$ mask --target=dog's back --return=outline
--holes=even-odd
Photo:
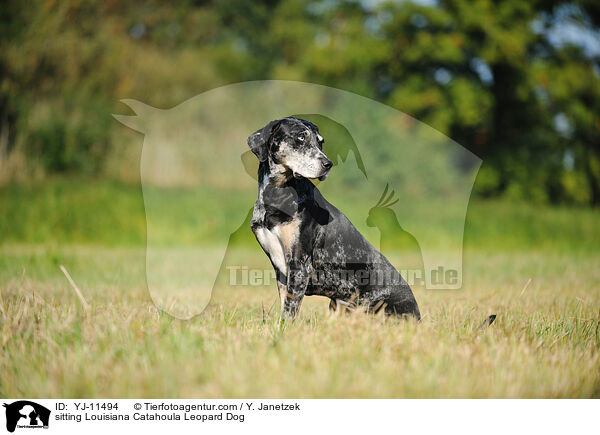
[[[322,276],[314,280],[306,294],[315,294],[346,301],[353,298],[355,303],[363,305],[370,310],[378,310],[384,308],[388,313],[412,315],[419,319],[420,313],[415,299],[410,287],[399,273],[384,256],[368,242],[343,213],[325,199],[316,187],[313,186],[315,201],[330,217],[326,223],[317,223],[315,227],[316,233],[314,249],[312,255],[314,268],[317,274],[321,272]]]

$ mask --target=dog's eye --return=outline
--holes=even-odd
[[[297,137],[297,140],[301,142],[303,142],[305,139],[306,138],[302,135],[301,135]]]

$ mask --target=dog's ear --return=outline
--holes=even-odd
[[[270,122],[262,128],[258,130],[248,137],[247,142],[251,151],[258,157],[259,161],[263,162],[267,160],[268,154],[268,142],[275,129],[279,124],[280,120],[275,120]]]

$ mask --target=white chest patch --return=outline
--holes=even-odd
[[[258,240],[264,250],[268,252],[271,259],[276,268],[285,275],[287,275],[287,267],[284,254],[284,248],[278,236],[273,232],[265,228],[258,228],[255,233]]]

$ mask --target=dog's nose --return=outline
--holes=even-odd
[[[328,159],[324,161],[323,160],[322,164],[325,169],[329,169],[333,166],[333,162]]]

